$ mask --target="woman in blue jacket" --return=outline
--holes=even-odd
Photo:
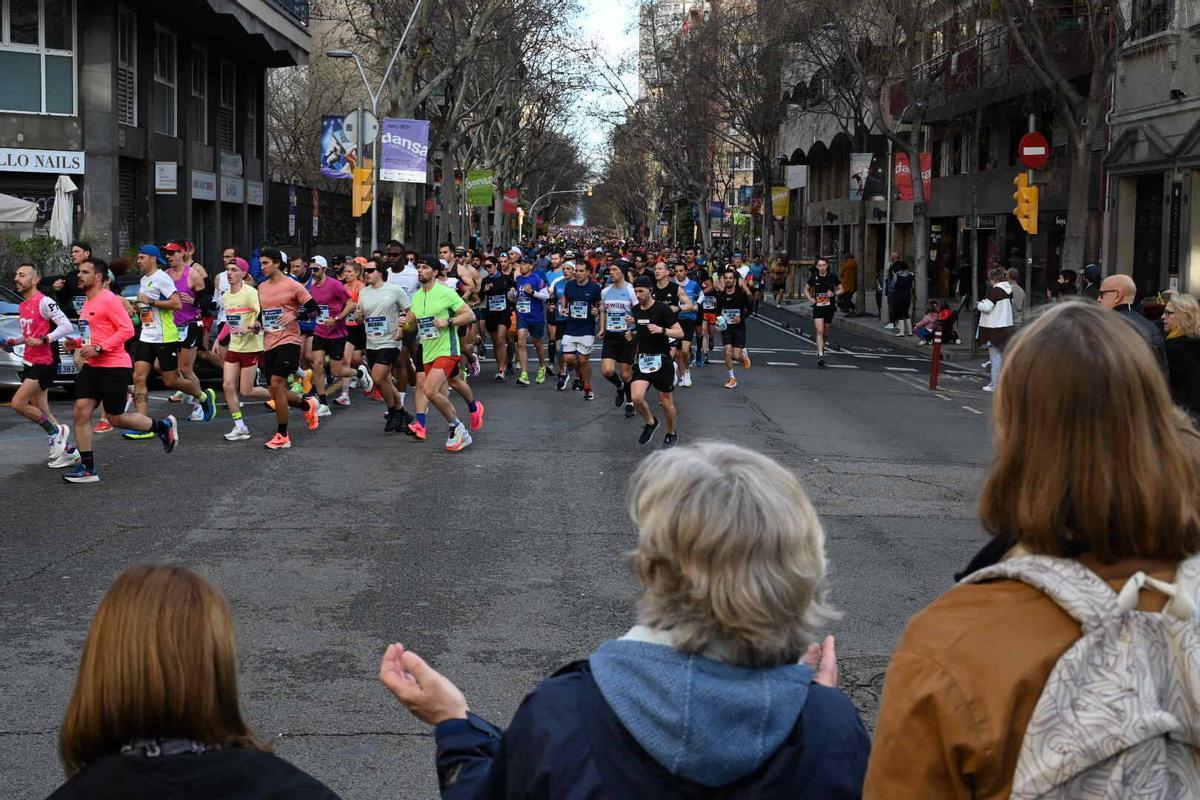
[[[435,726],[436,761],[442,798],[737,798],[859,798],[869,752],[869,741],[851,701],[837,689],[833,636],[817,644],[818,632],[835,614],[825,601],[824,535],[819,519],[794,474],[767,457],[730,444],[710,442],[658,452],[642,462],[632,481],[630,511],[639,533],[632,564],[644,588],[636,625],[620,639],[604,642],[588,660],[565,666],[525,698],[506,732],[470,712],[461,690],[401,644],[390,644],[381,662],[380,681],[417,717]]]

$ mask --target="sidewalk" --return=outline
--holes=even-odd
[[[840,312],[834,318],[834,329],[850,330],[855,334],[901,351],[931,358],[932,347],[922,345],[916,336],[897,337],[894,331],[884,329],[881,320],[874,315],[850,317]],[[976,366],[987,359],[987,351],[980,349],[973,354],[969,332],[970,323],[960,319],[955,327],[962,343],[943,342],[942,351],[944,361],[972,363]],[[772,307],[812,322],[811,305],[806,299],[786,300],[781,304],[777,304],[769,297],[763,300],[763,305]]]

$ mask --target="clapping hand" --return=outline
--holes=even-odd
[[[431,667],[415,653],[406,650],[401,643],[389,644],[381,660],[379,680],[414,716],[429,724],[436,725],[451,719],[466,719],[468,708],[465,696],[454,684]]]

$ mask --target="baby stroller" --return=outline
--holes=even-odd
[[[957,309],[951,308],[948,304],[944,304],[938,315],[938,323],[942,333],[942,342],[948,344],[962,344],[961,340],[956,330],[956,324],[967,301],[965,297]]]

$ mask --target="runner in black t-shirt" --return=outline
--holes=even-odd
[[[683,331],[674,312],[667,305],[655,301],[653,295],[654,281],[646,276],[640,276],[633,282],[638,303],[631,311],[629,322],[631,330],[625,333],[626,338],[637,343],[637,351],[633,370],[631,396],[635,408],[645,420],[644,430],[639,437],[639,444],[649,444],[661,422],[653,415],[646,400],[646,390],[652,385],[658,392],[660,405],[663,410],[667,429],[663,444],[664,448],[674,446],[678,439],[675,427],[677,414],[673,398],[674,370],[671,359],[669,338],[682,338]]]
[[[480,281],[480,293],[486,328],[492,339],[497,362],[496,382],[504,382],[508,363],[508,332],[512,310],[512,294],[515,290],[515,284],[511,276],[501,271],[495,262],[488,264],[488,274]]]
[[[826,335],[831,332],[833,318],[836,311],[836,300],[843,292],[843,288],[838,277],[830,273],[828,261],[823,258],[818,258],[816,265],[817,272],[808,279],[804,293],[812,304],[817,347],[817,363],[819,367],[825,367],[824,354]]]
[[[752,301],[749,295],[739,284],[739,276],[732,268],[723,272],[722,287],[716,294],[718,319],[723,321],[722,335],[728,379],[724,386],[730,389],[738,387],[734,367],[735,362],[740,361],[744,369],[749,369],[751,365],[749,354],[745,351],[746,341],[746,320],[752,308]]]

